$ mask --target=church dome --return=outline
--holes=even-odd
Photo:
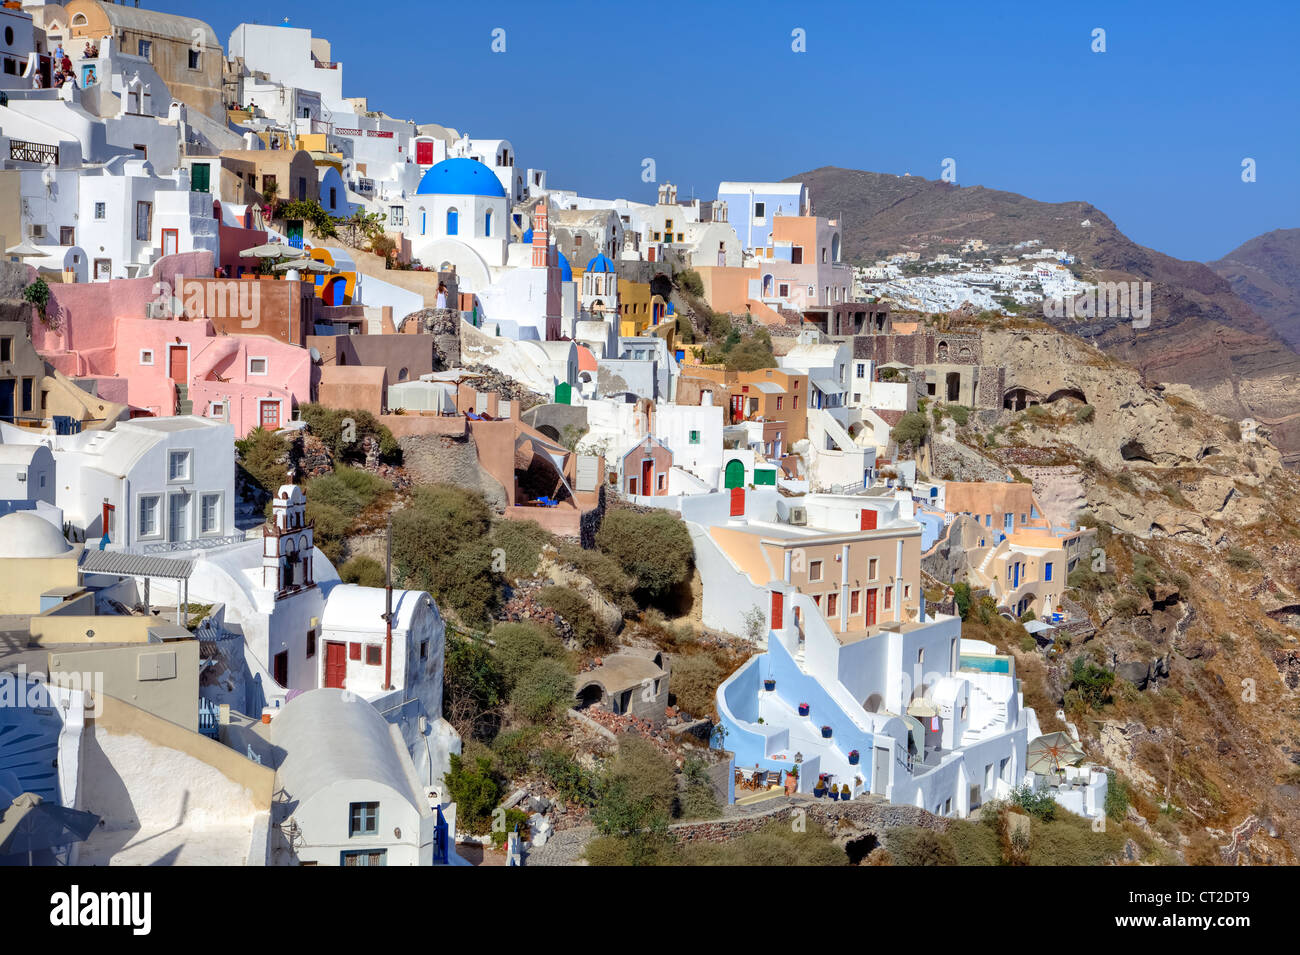
[[[73,549],[60,530],[48,521],[31,512],[19,511],[0,517],[0,558],[42,558],[63,556]]]
[[[498,178],[484,163],[468,158],[450,158],[435,164],[423,175],[417,189],[417,195],[460,195],[505,198],[506,194]]]
[[[608,257],[601,253],[591,259],[587,264],[585,271],[589,272],[606,273],[612,273],[616,271],[613,263]]]
[[[564,254],[557,249],[558,267],[561,272],[561,278],[562,282],[573,282],[573,274],[571,266]]]

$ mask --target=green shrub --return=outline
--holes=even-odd
[[[591,814],[592,821],[601,835],[626,836],[641,830],[664,831],[673,815],[677,790],[673,766],[650,741],[634,736],[625,735],[620,738],[617,754],[600,781],[598,796]]]
[[[708,765],[697,756],[686,757],[680,776],[682,784],[678,804],[678,816],[682,819],[711,819],[721,815],[721,808],[708,773]]]
[[[948,413],[959,427],[965,427],[968,423],[971,409],[965,406],[959,405],[948,406]]]
[[[607,513],[596,536],[597,547],[612,557],[635,579],[637,588],[653,599],[661,597],[689,578],[693,562],[693,545],[685,523],[673,514],[663,511],[646,514],[626,509],[616,509]]]
[[[1118,822],[1126,818],[1128,808],[1131,802],[1131,791],[1128,783],[1124,780],[1114,771],[1108,771],[1108,787],[1104,805],[1106,815],[1111,819]]]
[[[1070,689],[1076,691],[1084,704],[1095,709],[1111,702],[1115,679],[1114,672],[1077,656],[1072,664]]]
[[[1086,404],[1075,410],[1075,418],[1078,423],[1085,424],[1091,422],[1095,416],[1095,410],[1092,405]]]
[[[957,856],[952,840],[947,834],[916,826],[901,826],[887,830],[886,839],[888,848],[898,864],[908,866],[951,866],[957,864]]]
[[[1048,823],[1056,817],[1058,805],[1047,790],[1036,791],[1027,784],[1013,788],[1011,795],[1011,802],[1033,817]]]
[[[765,871],[772,867],[811,867],[848,866],[848,859],[844,851],[837,846],[828,832],[817,823],[809,823],[804,831],[797,831],[787,822],[773,820],[756,831],[738,836],[721,843],[698,841],[688,844],[684,850],[684,864],[694,866],[720,866],[743,867],[753,871]]]
[[[417,488],[408,506],[393,514],[393,557],[406,585],[432,592],[440,608],[453,610],[463,619],[476,625],[485,623],[500,597],[500,578],[493,570],[489,511],[481,496],[454,486],[442,484]]]
[[[531,668],[537,661],[545,658],[562,659],[565,655],[562,643],[554,633],[530,623],[503,623],[496,626],[490,635],[495,645],[494,652],[507,688],[513,689],[525,672]]]
[[[709,654],[697,653],[684,656],[678,656],[673,658],[670,685],[670,690],[679,708],[694,717],[699,718],[708,717],[714,714],[715,694],[726,675],[716,661]]]
[[[23,300],[35,306],[43,322],[47,320],[47,309],[51,293],[50,289],[44,278],[38,276],[35,280],[24,288],[22,292]]]
[[[963,621],[968,620],[971,607],[971,600],[972,598],[971,589],[968,583],[963,581],[953,585],[954,599],[959,615]]]
[[[387,427],[381,424],[370,412],[359,409],[334,409],[313,402],[300,406],[300,416],[311,432],[325,444],[335,461],[363,461],[365,457],[365,437],[378,439],[380,460],[391,463],[399,463],[401,455],[399,444]]]
[[[1137,615],[1141,609],[1142,603],[1139,598],[1132,594],[1123,594],[1115,600],[1113,608],[1116,615],[1122,617],[1131,617]]]
[[[334,471],[311,479],[304,487],[304,492],[309,504],[314,503],[335,508],[350,518],[354,518],[376,503],[392,495],[393,490],[388,481],[366,470],[344,466]]]
[[[571,754],[558,747],[549,747],[537,755],[535,766],[555,789],[558,796],[567,803],[585,806],[593,805],[596,796],[597,780],[574,759]]]
[[[274,495],[280,486],[290,482],[288,474],[288,446],[279,433],[256,427],[245,438],[234,441],[239,464],[253,484],[269,495]]]
[[[577,591],[567,587],[551,586],[542,589],[538,595],[539,602],[559,615],[569,626],[577,643],[584,649],[593,649],[605,646],[608,640],[608,635],[603,625],[584,597]]]
[[[489,831],[492,820],[492,812],[500,803],[503,792],[503,781],[488,757],[478,757],[471,767],[460,754],[451,754],[450,759],[451,770],[444,775],[449,797],[457,803],[457,828],[472,834],[483,835]]]
[[[587,577],[602,595],[625,613],[633,612],[636,608],[630,597],[636,582],[626,574],[619,562],[609,555],[597,550],[588,550],[573,542],[562,542],[559,547],[559,558]]]
[[[900,448],[905,446],[916,447],[921,446],[929,432],[930,425],[924,414],[920,412],[909,412],[903,415],[891,431],[891,438]]]
[[[705,294],[705,290],[703,282],[699,274],[692,269],[687,269],[676,274],[676,280],[679,286],[691,294],[697,297],[701,297]]]
[[[505,575],[511,579],[530,577],[538,570],[543,546],[554,543],[554,536],[535,521],[503,520],[494,525],[493,532],[493,542],[505,552]]]
[[[496,659],[484,643],[458,636],[449,630],[445,642],[443,716],[466,738],[491,738],[499,722],[499,710],[505,698],[504,676]]]
[[[963,866],[996,866],[1004,863],[1000,835],[998,830],[999,814],[991,811],[992,805],[986,803],[979,822],[955,819],[950,821],[947,834],[951,841],[956,858],[956,864]]]
[[[1257,561],[1249,551],[1237,546],[1229,547],[1226,559],[1231,566],[1240,570],[1250,570],[1259,566]]]
[[[502,731],[492,742],[492,750],[502,770],[509,779],[516,779],[522,777],[532,769],[542,735],[541,727],[526,726],[520,728]]]
[[[339,576],[344,582],[357,584],[367,587],[383,587],[386,583],[385,567],[378,560],[364,555],[356,555],[351,558],[339,568]]]
[[[574,704],[574,682],[573,675],[564,663],[551,657],[535,660],[518,678],[509,696],[511,707],[526,720],[535,724],[552,723]]]

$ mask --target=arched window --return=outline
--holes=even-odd
[[[73,17],[71,21],[72,26],[83,26],[88,24],[88,20],[85,14],[81,13],[77,13]]]
[[[450,236],[454,235],[458,235],[458,211],[454,207],[447,210],[446,219],[446,234]]]
[[[490,238],[492,235],[492,211],[488,210],[485,215],[485,236]]]

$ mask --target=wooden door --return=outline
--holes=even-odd
[[[654,491],[654,466],[652,460],[644,460],[642,463],[642,476],[641,485],[646,495],[651,495]]]
[[[260,423],[262,428],[269,430],[277,430],[280,426],[280,415],[279,402],[275,401],[262,401],[260,404]]]
[[[188,349],[181,345],[170,345],[168,355],[168,372],[170,379],[174,382],[183,383],[188,380]]]
[[[737,487],[731,489],[730,512],[731,517],[744,516],[744,498],[745,492],[744,488]]]
[[[288,687],[288,671],[289,665],[288,650],[275,654],[273,661],[273,676],[276,682],[282,687]]]
[[[866,619],[865,623],[867,627],[873,626],[876,622],[877,610],[877,588],[868,588],[866,596]]]
[[[346,644],[339,642],[327,642],[325,648],[325,661],[324,686],[330,688],[344,688],[346,675]]]
[[[774,590],[771,595],[771,621],[770,625],[772,629],[783,629],[783,593]]]

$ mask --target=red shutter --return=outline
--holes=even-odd
[[[783,594],[778,591],[773,591],[771,595],[771,623],[770,625],[772,629],[781,629],[783,626]]]
[[[744,488],[737,487],[731,489],[730,516],[744,516]]]
[[[349,659],[354,660],[361,660],[361,644],[358,642],[349,643]]]
[[[877,529],[877,513],[872,509],[862,509],[860,513],[860,530],[873,530]]]

